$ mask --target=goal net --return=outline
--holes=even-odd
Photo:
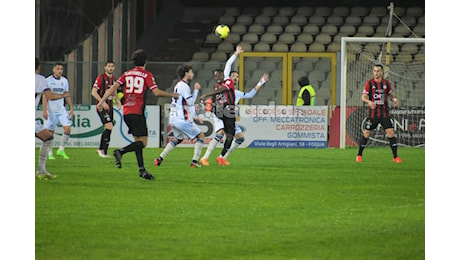
[[[341,96],[340,107],[345,109],[340,109],[340,147],[356,146],[364,130],[364,124],[369,106],[360,100],[367,80],[373,79],[373,69],[375,62],[385,64],[384,77],[390,81],[393,93],[399,99],[399,107],[394,107],[393,102],[389,102],[391,116],[393,120],[398,146],[424,146],[425,142],[425,38],[389,38],[343,37],[342,41],[341,70]],[[383,129],[380,124],[377,129],[372,132],[368,145],[388,145],[388,140]]]

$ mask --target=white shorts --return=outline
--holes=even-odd
[[[175,122],[170,122],[171,129],[175,137],[181,140],[186,136],[190,139],[192,139],[198,136],[201,132],[200,128],[193,122],[189,121],[177,121]]]
[[[224,125],[223,120],[220,119],[215,116],[214,115],[214,120],[215,132],[216,132],[221,129],[224,129]],[[235,124],[235,136],[238,133],[242,132],[242,130],[237,121]]]
[[[49,112],[48,115],[48,120],[46,120],[45,124],[46,128],[52,131],[54,131],[59,123],[63,126],[69,126],[73,123],[72,122],[69,118],[67,111],[63,112]]]
[[[41,121],[37,120],[35,122],[35,132],[36,134],[39,133],[45,129],[47,129],[42,125]]]

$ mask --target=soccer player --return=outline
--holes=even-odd
[[[145,96],[147,88],[150,89],[155,96],[164,97],[171,97],[178,98],[178,94],[166,92],[159,89],[151,72],[145,70],[147,55],[143,49],[138,49],[131,55],[135,68],[124,72],[120,78],[105,93],[96,106],[99,111],[102,111],[104,102],[112,95],[116,95],[116,90],[123,85],[124,91],[123,118],[131,133],[134,137],[134,142],[120,149],[116,149],[113,153],[117,167],[119,168],[123,167],[121,163],[122,155],[129,152],[135,152],[139,170],[139,177],[146,179],[153,180],[156,178],[146,170],[144,166],[143,149],[147,144],[147,126],[144,112],[145,108]]]
[[[39,179],[52,179],[57,176],[48,172],[46,168],[46,162],[48,158],[48,151],[51,149],[53,137],[53,133],[44,127],[41,122],[36,120],[35,123],[35,137],[39,138],[42,142],[39,153],[39,158],[38,169],[36,175]],[[46,79],[43,75],[39,74],[40,70],[40,63],[38,58],[36,58],[35,77],[35,105],[36,109],[38,108],[42,95],[45,96],[49,100],[53,100],[65,98],[70,96],[68,92],[64,92],[60,94],[53,93],[47,85]]]
[[[240,99],[249,99],[253,98],[258,91],[260,87],[264,85],[269,79],[268,74],[264,74],[259,81],[255,87],[249,92],[243,92],[236,89],[235,92],[235,103],[237,106]],[[239,123],[238,116],[236,121],[235,130],[235,135],[234,139],[230,148],[224,156],[223,158],[228,161],[227,159],[231,152],[240,146],[244,141],[244,136],[243,131]],[[239,81],[239,73],[235,71],[231,71],[231,77],[236,86]],[[238,107],[236,107],[237,111],[237,115],[239,115]]]
[[[396,107],[399,105],[398,100],[392,92],[391,85],[389,81],[383,78],[384,68],[383,64],[378,63],[374,65],[373,70],[374,78],[366,82],[362,96],[362,101],[368,104],[369,108],[366,120],[364,133],[360,140],[358,153],[356,158],[356,162],[362,162],[362,155],[372,131],[380,124],[385,130],[393,155],[393,162],[399,163],[403,162],[397,153],[397,146],[396,139],[394,136],[394,128],[392,119],[390,117],[390,112],[387,98],[389,97],[393,102]]]
[[[121,102],[118,98],[118,94],[115,94],[108,97],[107,102],[102,103],[103,109],[102,111],[97,111],[99,117],[104,127],[104,130],[101,136],[100,143],[99,147],[97,151],[98,155],[103,158],[108,158],[109,156],[107,152],[109,147],[111,132],[113,128],[113,100],[115,100],[118,110],[121,110]],[[92,91],[92,95],[97,102],[101,101],[101,96],[103,96],[108,89],[116,82],[116,78],[113,74],[115,67],[113,61],[107,61],[104,67],[105,73],[98,75],[93,85]]]
[[[297,106],[314,106],[316,102],[316,96],[315,91],[312,85],[311,85],[307,76],[303,76],[298,79],[298,83],[300,87],[296,103]]]
[[[218,164],[227,166],[231,164],[227,160],[223,158],[231,146],[234,137],[235,131],[236,114],[235,107],[235,86],[233,81],[230,77],[231,66],[239,54],[244,51],[242,47],[238,45],[235,52],[226,63],[224,70],[220,69],[217,69],[213,71],[214,78],[217,83],[213,91],[210,92],[201,96],[200,100],[204,101],[208,96],[212,96],[214,107],[216,134],[214,138],[209,144],[206,153],[199,161],[205,166],[209,165],[208,159],[211,151],[213,150],[224,136],[226,137],[223,148],[220,155],[217,158]]]
[[[71,98],[70,96],[65,97],[65,101],[64,103],[64,98],[48,101],[46,95],[42,99],[43,107],[43,114],[46,121],[46,128],[50,130],[53,134],[57,126],[62,125],[64,130],[61,139],[60,146],[56,153],[57,155],[61,156],[65,159],[70,159],[65,152],[65,146],[70,138],[71,126],[72,122],[71,119],[73,116],[74,111]],[[53,93],[61,94],[65,92],[69,92],[69,82],[63,75],[63,64],[59,62],[56,62],[53,68],[53,74],[47,78],[47,84]],[[48,159],[55,159],[51,148],[48,155]],[[66,111],[65,103],[69,105],[69,112]]]
[[[192,168],[201,166],[198,162],[201,152],[204,139],[204,134],[194,122],[195,117],[196,119],[195,103],[199,90],[201,87],[197,81],[194,85],[194,89],[193,94],[191,93],[190,84],[194,77],[194,73],[191,66],[184,64],[177,67],[177,74],[181,80],[175,85],[174,92],[179,94],[179,98],[173,98],[171,104],[170,111],[169,124],[171,127],[173,133],[173,137],[162,152],[159,157],[155,159],[154,164],[159,167],[160,165],[170,151],[172,151],[176,146],[182,142],[185,136],[192,140],[196,138],[197,139],[194,146],[194,152],[191,164]]]

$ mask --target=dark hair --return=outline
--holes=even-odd
[[[131,57],[135,66],[143,66],[146,64],[147,56],[146,52],[142,49],[136,49],[138,50],[134,51]]]
[[[108,65],[110,63],[114,64],[115,63],[111,60],[107,60],[105,64],[106,65]]]
[[[234,73],[240,74],[239,73],[238,71],[233,70],[230,72],[230,76],[233,72]]]
[[[53,67],[60,66],[64,66],[63,63],[60,62],[56,62]]]
[[[36,63],[35,70],[37,70],[40,65],[40,62],[38,57],[36,57]]]
[[[381,63],[377,63],[373,65],[375,66],[373,67],[377,66],[381,67],[383,71],[384,67],[385,66]]]
[[[302,87],[310,84],[309,80],[307,76],[303,76],[299,78],[298,81],[299,86]]]
[[[216,68],[218,69],[214,69],[213,74],[213,75],[217,72],[222,72],[223,74],[223,70],[220,68]]]
[[[192,66],[186,64],[182,64],[180,65],[179,65],[176,71],[176,72],[180,79],[181,79],[185,76],[186,72],[190,72],[188,71],[192,70]]]

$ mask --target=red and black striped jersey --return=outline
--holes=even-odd
[[[392,93],[391,85],[389,81],[383,78],[380,82],[375,81],[375,79],[370,79],[372,80],[367,81],[364,89],[363,94],[367,94],[369,96],[369,100],[376,104],[376,108],[374,109],[369,108],[368,114],[368,118],[385,118],[390,116],[389,108],[387,99],[389,94]]]
[[[109,88],[115,83],[117,79],[114,75],[110,76],[108,76],[105,72],[97,77],[93,85],[93,88],[97,89],[97,91],[100,97],[102,97]],[[111,95],[106,101],[110,108],[114,107],[113,106],[113,99]]]
[[[224,107],[228,105],[233,106],[235,105],[235,86],[233,81],[229,78],[226,78],[223,83],[219,84],[215,87],[215,90],[219,89],[221,86],[227,89],[220,93],[215,95],[216,102]]]

